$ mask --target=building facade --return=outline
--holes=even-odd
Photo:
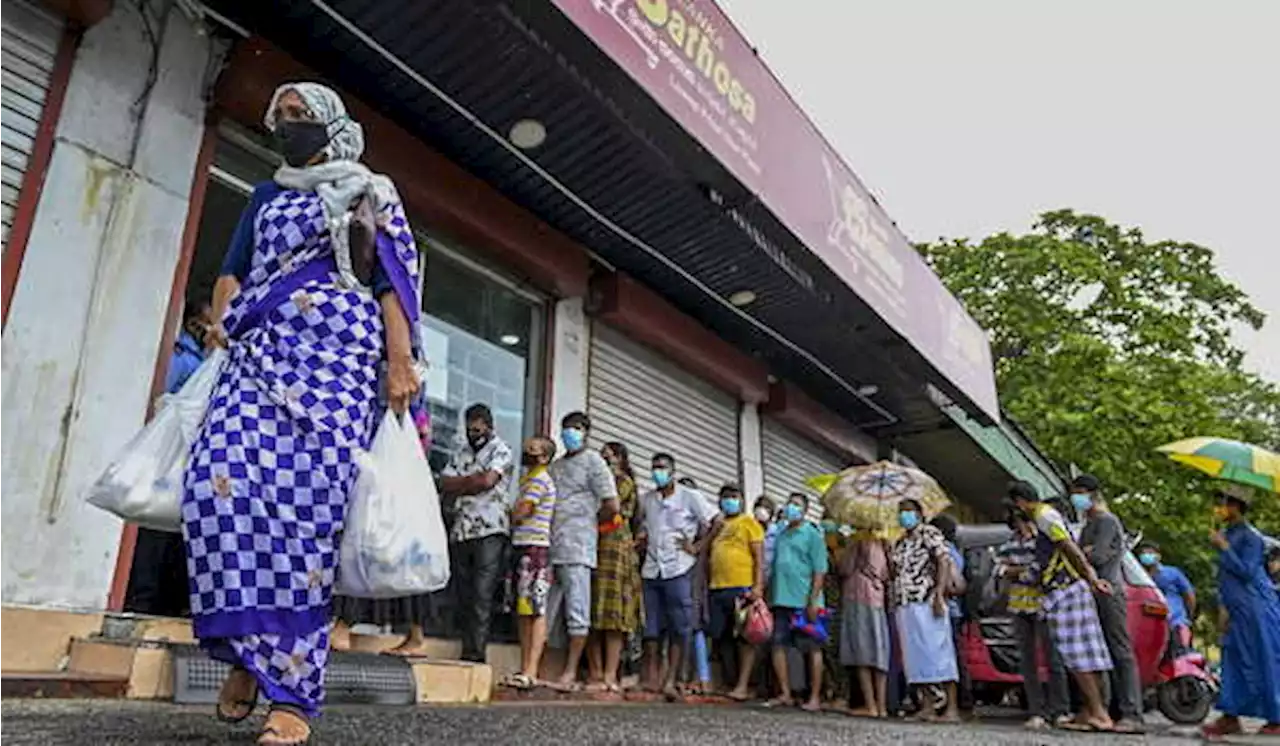
[[[237,3],[222,0],[136,3],[7,1],[4,10],[3,600],[7,605],[117,610],[123,601],[136,531],[82,502],[83,490],[146,419],[159,392],[186,296],[208,293],[248,193],[275,170],[260,120],[273,89],[287,80],[323,80],[341,91],[366,133],[368,166],[396,180],[425,259],[422,295],[437,469],[452,447],[469,403],[487,402],[506,441],[554,431],[561,416],[579,408],[593,417],[595,443],[622,441],[640,465],[660,449],[709,492],[735,481],[751,496],[807,491],[804,478],[883,458],[908,460],[936,476],[971,518],[996,515],[1003,482],[1013,477],[1032,479],[1051,492],[1062,487],[1054,468],[1000,414],[987,339],[710,0],[617,0]]]

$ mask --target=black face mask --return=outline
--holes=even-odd
[[[522,465],[530,467],[540,464],[540,457],[531,453],[522,453]]]
[[[327,125],[321,122],[297,120],[277,122],[274,133],[276,150],[284,157],[287,164],[296,168],[304,167],[329,144],[332,138],[329,134]]]

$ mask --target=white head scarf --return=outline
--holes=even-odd
[[[355,276],[351,259],[348,229],[352,215],[352,205],[361,195],[369,198],[379,219],[386,218],[388,209],[400,206],[400,199],[392,181],[388,177],[374,173],[358,161],[364,152],[363,127],[350,117],[339,95],[328,87],[311,82],[285,83],[274,92],[263,121],[268,130],[274,132],[277,123],[276,110],[281,97],[289,91],[297,93],[316,120],[326,125],[330,140],[322,152],[327,157],[324,161],[313,166],[293,167],[283,163],[273,178],[281,186],[302,191],[313,191],[321,198],[341,279],[349,287],[368,290]]]

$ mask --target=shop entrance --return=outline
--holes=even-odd
[[[541,425],[544,390],[544,357],[548,305],[546,297],[507,278],[502,272],[432,234],[428,226],[410,216],[422,255],[422,323],[420,331],[430,366],[427,387],[433,434],[430,462],[434,471],[442,470],[463,436],[462,412],[473,403],[486,403],[494,413],[496,433],[514,448]],[[254,185],[270,179],[278,160],[261,137],[238,126],[222,125],[210,173],[185,295],[187,300],[207,300],[218,277],[225,251]],[[169,617],[187,614],[185,556],[180,537],[141,530],[139,534],[124,610]],[[434,618],[427,621],[430,635],[453,636],[451,588],[436,595]],[[494,636],[499,639],[513,632],[509,619],[495,619]],[[409,178],[393,172],[392,179]]]

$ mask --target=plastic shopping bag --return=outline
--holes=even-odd
[[[90,487],[86,497],[89,503],[145,528],[176,533],[181,531],[181,505],[186,467],[190,451],[197,438],[214,389],[227,359],[226,350],[214,350],[177,393],[163,397],[159,412],[125,447],[122,452]]]
[[[741,637],[752,645],[761,645],[771,640],[774,630],[773,613],[763,599],[757,599],[745,607],[746,616]]]
[[[348,509],[340,547],[338,574],[335,593],[356,598],[390,598],[434,592],[446,587],[450,578],[448,546],[439,500],[432,474],[411,418],[387,412],[368,452],[357,452],[356,460],[359,472]]]

